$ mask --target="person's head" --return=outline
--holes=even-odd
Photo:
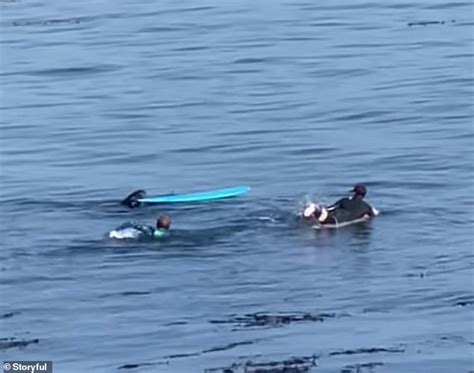
[[[354,192],[354,197],[362,199],[363,198],[364,198],[367,192],[367,188],[362,184],[356,184],[352,190],[353,194]]]
[[[171,221],[170,217],[166,216],[161,216],[157,219],[156,224],[157,229],[169,230],[167,229],[169,229],[171,225]]]

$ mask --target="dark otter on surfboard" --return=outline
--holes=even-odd
[[[352,190],[354,196],[342,198],[328,207],[317,205],[313,203],[308,204],[301,215],[306,220],[314,221],[317,225],[321,227],[336,228],[365,221],[377,216],[379,212],[365,201],[363,200],[367,192],[366,186],[362,184],[356,184]]]
[[[127,196],[126,198],[121,201],[121,204],[127,206],[131,208],[139,207],[141,204],[140,199],[141,199],[145,198],[147,194],[145,190],[137,190]]]
[[[122,200],[120,203],[131,208],[138,207],[144,204],[156,204],[187,203],[193,203],[213,201],[236,197],[246,194],[252,189],[248,186],[235,186],[233,187],[218,189],[202,192],[198,192],[179,194],[168,194],[148,197],[146,192],[143,189],[135,191]]]

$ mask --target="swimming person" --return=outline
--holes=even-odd
[[[171,225],[171,219],[167,216],[160,216],[156,222],[156,228],[148,225],[144,225],[136,222],[128,222],[109,232],[109,238],[118,239],[152,239],[161,238],[166,236]]]
[[[378,211],[363,200],[367,192],[366,186],[362,184],[356,184],[352,190],[354,196],[342,198],[329,207],[319,206],[313,203],[308,204],[305,208],[302,215],[305,219],[314,220],[320,225],[323,226],[327,225],[336,227],[342,224],[345,225],[362,221],[367,220],[378,215]]]

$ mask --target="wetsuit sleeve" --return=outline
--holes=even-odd
[[[349,199],[346,197],[344,198],[342,198],[337,201],[333,204],[328,207],[327,208],[328,212],[329,211],[333,210],[341,206],[341,204],[345,201]]]
[[[370,217],[375,217],[376,215],[373,208],[370,205],[366,203],[365,202],[366,206],[366,207],[364,215],[368,215]]]

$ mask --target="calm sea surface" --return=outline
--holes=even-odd
[[[323,372],[328,373],[469,372],[474,370],[474,230],[474,105],[474,5],[469,1],[444,2],[439,0],[337,1],[216,1],[57,1],[1,0],[0,5],[0,235],[0,359],[53,360],[56,372],[204,372],[208,373]],[[295,222],[294,215],[308,197],[328,203],[342,196],[356,181],[368,184],[368,199],[382,214],[370,224],[330,232],[316,231]],[[221,202],[181,206],[152,206],[128,211],[116,202],[134,189],[143,188],[151,194],[200,191],[242,184],[254,187],[247,196]],[[173,217],[172,236],[159,242],[119,243],[107,239],[107,231],[131,219],[151,224],[163,212]]]

